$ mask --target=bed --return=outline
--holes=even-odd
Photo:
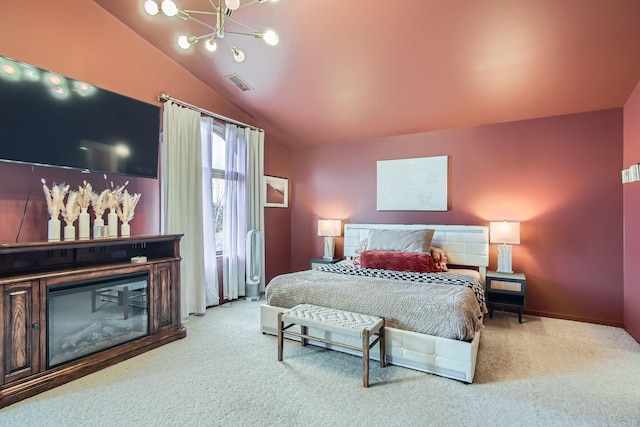
[[[387,321],[386,359],[388,363],[470,383],[473,381],[485,307],[483,286],[488,262],[488,228],[484,226],[455,225],[346,224],[344,232],[344,262],[311,270],[281,275],[271,280],[266,291],[266,304],[261,305],[261,332],[277,335],[277,314],[299,303],[304,302],[385,317]],[[415,232],[434,230],[430,246],[441,249],[447,254],[449,271],[431,274],[409,273],[376,269],[363,269],[353,265],[354,258],[359,257],[362,244],[373,233],[385,232],[387,230]],[[309,331],[324,339],[357,345],[353,338],[323,331]],[[385,300],[405,308],[404,313],[390,312]],[[447,287],[443,294],[436,289],[444,290],[444,281],[462,281],[462,286]],[[344,348],[311,341],[312,344],[357,354]],[[375,349],[371,357],[379,359],[379,353]],[[454,324],[453,331],[441,325]],[[397,282],[398,276],[406,276]],[[426,295],[413,294],[420,291]]]

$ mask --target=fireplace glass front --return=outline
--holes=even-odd
[[[145,272],[47,286],[47,353],[48,367],[53,367],[139,338],[148,334],[149,317],[148,308],[149,274]]]

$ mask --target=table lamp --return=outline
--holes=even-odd
[[[520,223],[512,221],[502,221],[500,222],[490,222],[490,243],[498,243],[498,265],[497,272],[506,273],[513,273],[512,268],[512,249],[511,244],[520,244]]]
[[[318,220],[318,236],[324,236],[324,259],[333,259],[334,255],[334,237],[341,236],[341,220],[326,219],[324,220]]]

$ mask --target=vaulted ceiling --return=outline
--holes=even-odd
[[[272,48],[259,39],[231,34],[219,41],[216,53],[206,52],[203,40],[185,51],[176,45],[178,34],[205,35],[206,28],[176,17],[150,16],[143,11],[143,0],[93,0],[248,115],[280,141],[290,147],[332,143],[597,110],[623,106],[640,79],[640,0],[276,0],[244,7],[234,12],[231,17],[257,30],[272,28],[279,36],[279,44]],[[209,0],[174,0],[180,10],[213,10]],[[235,73],[254,89],[245,93],[224,77]],[[247,54],[244,63],[235,62],[229,49],[235,45]],[[227,31],[243,31],[228,22]],[[203,18],[214,25],[216,18]]]

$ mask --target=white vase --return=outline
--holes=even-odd
[[[118,235],[118,217],[114,210],[112,209],[111,209],[107,217],[108,231],[108,237],[117,237]]]
[[[104,219],[100,216],[101,217],[96,217],[94,221],[93,234],[93,238],[95,239],[99,239],[105,237],[102,232],[102,231],[104,227]]]
[[[66,241],[71,240],[75,240],[75,227],[73,224],[69,224],[64,227],[64,240]]]
[[[120,229],[121,231],[121,237],[130,237],[130,224],[129,226],[128,222],[123,222]]]
[[[51,218],[48,222],[48,241],[60,241],[61,233],[61,224],[59,219],[57,218]]]
[[[78,230],[79,236],[78,236],[80,240],[85,240],[90,238],[90,216],[87,212],[87,208],[81,208],[81,213],[79,214],[78,225]]]

